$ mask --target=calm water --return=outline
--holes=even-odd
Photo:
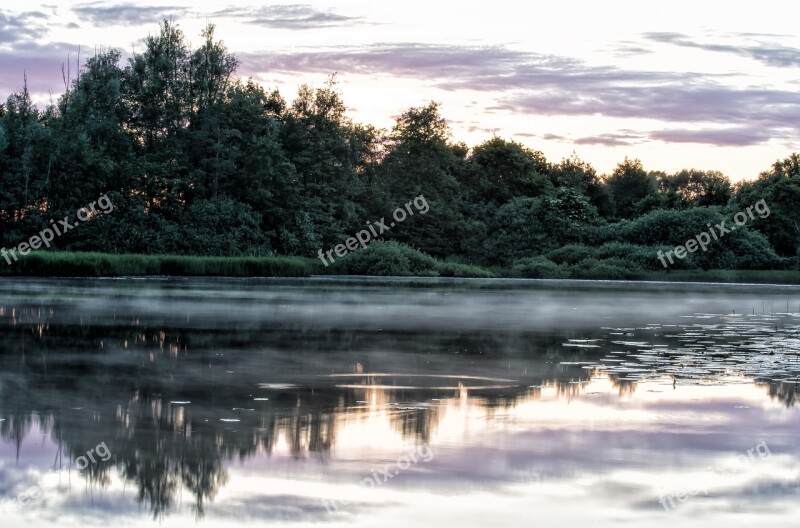
[[[609,282],[320,280],[2,280],[0,290],[0,526],[71,526],[420,526],[469,527],[592,526],[791,526],[800,518],[800,416],[796,399],[800,373],[800,287],[630,284]]]

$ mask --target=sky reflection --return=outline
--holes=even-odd
[[[316,291],[303,282],[278,284],[279,291],[246,293],[223,282],[199,281],[199,291],[218,288],[234,298],[220,319],[188,318],[181,310],[196,292],[192,285],[150,284],[137,295],[127,283],[103,284],[103,294],[87,300],[74,297],[70,280],[23,297],[38,282],[3,283],[0,293],[0,420],[0,514],[9,526],[91,525],[170,526],[227,526],[254,525],[405,526],[414,522],[452,526],[558,526],[577,521],[601,527],[633,522],[637,526],[689,525],[777,526],[797,517],[800,419],[785,365],[775,359],[776,381],[741,375],[736,364],[727,370],[682,376],[668,363],[652,365],[638,380],[622,380],[608,357],[641,362],[641,351],[620,349],[609,329],[632,327],[625,298],[592,325],[588,314],[545,327],[518,316],[518,324],[496,325],[504,306],[541,305],[545,299],[590,312],[608,296],[620,297],[621,293],[580,289],[556,292],[536,289],[475,291],[452,286],[405,290],[373,288],[357,293],[358,303],[410,306],[483,304],[483,316],[457,323],[407,320],[390,330],[325,317],[338,294],[329,291],[323,308],[309,301]],[[787,292],[724,290],[684,295],[683,308],[706,308],[675,324],[708,324],[702,313],[725,313],[720,307],[761,297],[783,302]],[[420,460],[369,490],[359,484],[423,444],[433,451],[430,461]],[[79,471],[74,460],[105,441],[112,458]],[[641,325],[626,338],[653,346],[668,338]],[[43,491],[39,499],[23,505],[10,500],[35,485]],[[672,316],[653,310],[640,316],[651,323],[671,324]],[[317,317],[275,316],[297,303]],[[325,506],[333,498],[350,501],[332,514]],[[669,512],[658,500],[673,497]],[[355,295],[342,284],[341,296]],[[108,304],[100,317],[96,304]]]

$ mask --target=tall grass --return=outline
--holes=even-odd
[[[473,266],[440,261],[406,246],[386,242],[353,254],[326,269],[319,260],[299,257],[218,257],[38,251],[21,257],[9,265],[0,258],[0,276],[90,277],[127,276],[216,276],[239,277],[306,277],[312,275],[335,275],[340,274],[402,276],[484,277],[528,277],[551,278],[654,280],[659,281],[736,282],[789,284],[800,284],[800,270],[707,270],[633,271],[603,262],[602,266],[580,268],[576,266],[557,266],[543,258],[521,261],[512,269],[493,268],[489,270]],[[559,274],[550,273],[555,266]]]
[[[304,277],[318,272],[322,264],[313,260],[297,257],[220,257],[120,254],[71,252],[32,252],[9,265],[0,259],[0,275],[49,276],[72,277],[129,276],[159,275],[178,276],[233,276],[237,277],[262,276]]]
[[[800,284],[800,270],[725,270],[713,269],[711,270],[675,270],[668,272],[650,272],[637,278],[648,280],[703,282],[778,284]]]

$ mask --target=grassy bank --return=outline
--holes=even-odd
[[[622,280],[645,281],[686,282],[734,283],[773,284],[800,284],[800,270],[726,270],[722,269],[702,270],[641,271],[621,273],[617,269],[609,270],[602,267],[595,268],[575,268],[561,269],[554,273],[545,273],[529,274],[519,273],[519,269],[504,270],[500,269],[492,269],[502,277],[515,278],[575,279],[582,280]]]
[[[209,257],[162,255],[144,255],[71,252],[32,252],[9,265],[5,261],[0,261],[0,275],[26,276],[85,277],[123,276],[228,276],[235,277],[258,276],[304,277],[318,272],[319,262],[297,257]]]
[[[643,275],[640,279],[645,280],[700,282],[744,283],[775,284],[800,284],[800,270],[678,270],[669,272],[654,272]]]
[[[473,277],[491,278],[496,275],[479,267],[440,261],[411,248],[390,242],[376,242],[363,250],[354,252],[326,267],[317,259],[275,256],[263,257],[228,257],[116,254],[85,252],[64,252],[42,251],[32,252],[9,264],[0,259],[0,276],[75,277],[153,276],[215,276],[238,277],[305,277],[313,275],[351,275]]]
[[[498,268],[487,269],[470,265],[441,261],[406,246],[389,242],[376,242],[366,249],[354,252],[326,268],[319,260],[299,257],[220,257],[120,254],[71,252],[33,252],[8,265],[0,260],[0,276],[79,277],[150,276],[294,277],[305,277],[313,275],[358,275],[415,277],[538,278],[665,281],[800,284],[800,270],[679,270],[620,274],[618,270],[608,270],[601,266],[591,269],[540,266],[510,269]]]

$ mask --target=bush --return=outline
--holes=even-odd
[[[376,240],[364,249],[358,249],[335,261],[326,271],[341,274],[387,276],[427,276],[474,277],[495,277],[491,272],[477,267],[462,264],[441,262],[426,254],[404,244],[392,241],[386,241]]]
[[[618,280],[634,278],[637,273],[624,267],[624,261],[617,259],[613,261],[603,261],[593,258],[588,258],[573,266],[570,269],[572,276],[576,278],[586,279],[609,280]]]
[[[609,242],[597,248],[596,255],[598,259],[606,261],[617,259],[624,262],[623,267],[636,271],[658,271],[666,269],[658,257],[658,251],[666,252],[674,249],[674,247],[666,246],[651,246],[614,242]],[[689,254],[686,258],[682,259],[673,258],[673,265],[665,258],[669,269],[698,269],[693,256]]]
[[[564,264],[573,265],[587,258],[596,256],[596,249],[579,244],[570,244],[548,252],[545,256],[550,260],[558,264]]]
[[[527,258],[520,259],[514,262],[512,269],[515,275],[530,278],[543,278],[548,279],[569,278],[569,272],[554,262],[542,256]]]
[[[490,271],[473,265],[469,265],[452,263],[441,263],[439,270],[440,275],[446,277],[477,278],[493,278],[497,276]]]
[[[736,232],[729,242],[732,250],[736,256],[735,269],[747,269],[754,270],[779,268],[783,266],[782,260],[772,247],[764,234],[755,231],[741,230]]]
[[[499,208],[489,224],[483,250],[484,261],[493,264],[508,265],[515,261],[533,254],[540,254],[561,247],[564,243],[577,242],[584,239],[589,233],[593,233],[593,227],[599,220],[596,209],[581,195],[569,189],[562,189],[551,195],[534,198],[516,198]]]

